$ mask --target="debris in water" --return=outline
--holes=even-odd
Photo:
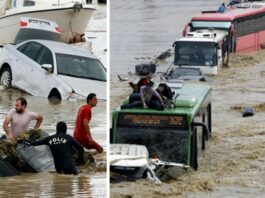
[[[242,114],[243,117],[247,117],[255,115],[254,114],[254,110],[252,108],[248,107],[246,108],[245,108]]]
[[[126,78],[122,78],[119,74],[118,76],[119,80],[122,81],[128,81],[130,79]]]

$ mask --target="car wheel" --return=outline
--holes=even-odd
[[[12,79],[12,73],[10,68],[9,67],[5,67],[1,72],[0,77],[0,85],[1,85],[5,87],[9,88],[11,87]]]
[[[48,97],[49,100],[57,100],[61,101],[62,100],[61,95],[57,89],[52,89]]]

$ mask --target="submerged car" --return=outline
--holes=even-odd
[[[32,95],[51,98],[56,98],[63,100],[70,97],[79,98],[85,98],[90,93],[95,93],[99,99],[106,100],[106,69],[99,60],[92,54],[86,50],[59,42],[43,40],[28,40],[15,45],[5,45],[2,49],[0,57],[0,84],[5,87],[14,87],[25,91]]]

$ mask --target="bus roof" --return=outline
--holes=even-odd
[[[220,30],[216,30],[202,29],[203,30],[199,30],[192,32],[187,33],[187,35],[186,36],[179,39],[176,41],[184,41],[191,42],[189,41],[200,42],[214,42],[216,43],[223,40],[226,35],[227,37],[227,31]]]
[[[265,13],[265,4],[263,3],[241,3],[243,4],[239,4],[232,7],[226,7],[226,9],[224,13],[220,13],[216,12],[214,13],[210,12],[208,13],[206,12],[199,15],[193,17],[192,20],[193,21],[233,21],[238,18],[241,18],[246,16],[250,16],[261,13]]]
[[[113,112],[113,114],[116,114],[120,112],[129,113],[133,113],[160,114],[182,114],[189,115],[193,120],[193,118],[200,108],[205,99],[211,91],[212,89],[210,86],[204,83],[199,83],[199,82],[195,84],[193,83],[184,83],[182,88],[174,88],[174,86],[170,86],[170,83],[169,85],[171,88],[175,93],[175,95],[178,95],[176,99],[172,102],[174,102],[176,106],[176,108],[166,109],[162,111],[159,111],[151,109],[136,108],[130,109],[119,109]]]

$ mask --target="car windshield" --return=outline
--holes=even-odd
[[[80,78],[91,79],[102,81],[106,81],[106,70],[98,59],[94,59],[85,57],[69,55],[65,54],[56,54],[57,66],[57,70],[58,74]]]
[[[175,43],[175,55],[174,64],[177,65],[199,66],[213,66],[217,65],[217,47],[216,43],[212,42],[194,42],[180,41]]]
[[[177,68],[173,71],[172,72],[170,76],[170,79],[176,79],[182,76],[200,76],[201,74],[201,73],[199,69],[187,68]]]

